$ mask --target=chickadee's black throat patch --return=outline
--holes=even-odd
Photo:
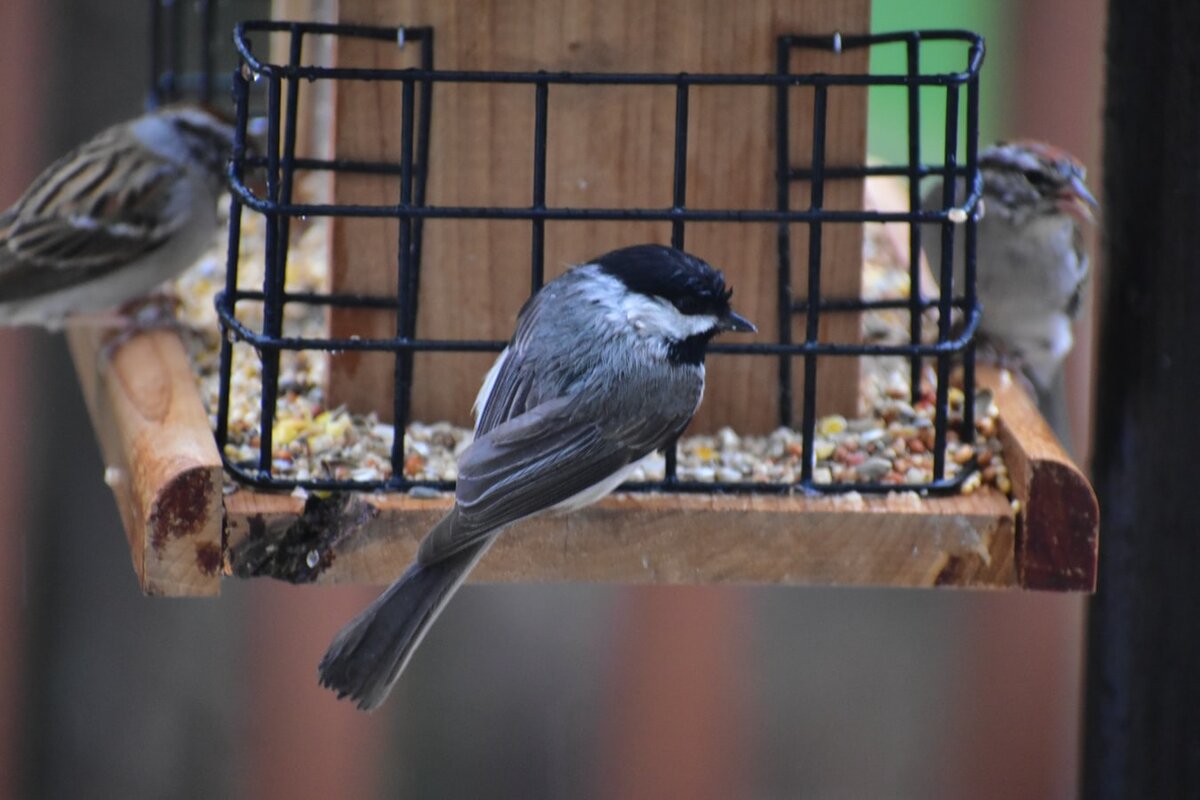
[[[695,334],[684,339],[670,342],[667,351],[668,360],[672,363],[679,365],[699,365],[704,363],[708,344],[715,334],[715,330],[710,332]]]

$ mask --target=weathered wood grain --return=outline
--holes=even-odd
[[[1094,591],[1096,587],[1099,540],[1099,507],[1095,493],[1085,476],[1073,462],[1037,409],[1036,403],[1011,375],[994,367],[980,366],[979,384],[993,388],[1001,412],[999,432],[1013,484],[1013,492],[1022,506],[1017,542],[1017,571],[1020,584],[1027,589]]]
[[[571,515],[539,517],[519,524],[503,535],[471,577],[481,582],[576,581],[683,584],[714,583],[1012,587],[1016,582],[1013,559],[1014,521],[1009,500],[992,490],[965,496],[922,500],[913,493],[883,497],[804,497],[649,495],[618,494]],[[386,583],[398,575],[413,558],[419,540],[450,506],[450,498],[417,499],[402,495],[357,495],[305,502],[289,495],[268,495],[242,491],[227,497],[230,563],[236,575],[268,574],[297,582]]]
[[[479,581],[566,581],[1008,587],[1086,591],[1094,587],[1096,542],[1095,498],[1085,480],[1061,450],[1020,386],[985,368],[980,382],[993,387],[1002,412],[1000,430],[1021,513],[1018,518],[1008,498],[990,489],[958,497],[922,498],[911,492],[887,496],[793,497],[714,495],[619,494],[572,515],[542,517],[519,524],[504,534],[473,576]],[[418,541],[450,505],[449,496],[425,499],[393,494],[337,496],[310,500],[243,489],[222,498],[219,462],[185,352],[175,333],[161,330],[139,334],[115,350],[109,361],[102,349],[102,330],[77,324],[70,332],[72,350],[128,535],[132,558],[144,590],[154,594],[215,594],[224,565],[236,576],[267,575],[294,581],[382,583],[393,579],[411,560]],[[220,536],[223,509],[227,539]]]
[[[434,26],[438,69],[774,73],[777,35],[788,33],[865,32],[869,26],[868,0],[832,4],[813,0],[688,3],[684,0],[512,0],[342,0],[340,21],[384,25]],[[548,94],[547,205],[566,207],[670,207],[672,199],[675,88],[552,86]],[[432,205],[531,205],[535,90],[531,86],[437,84],[434,94],[428,200]],[[529,290],[530,222],[434,220],[426,223],[418,335],[446,339],[507,339]],[[687,206],[697,208],[775,209],[775,96],[772,88],[695,87],[689,97]],[[761,341],[778,340],[775,225],[689,224],[684,246],[726,271],[740,312],[759,324]],[[711,358],[709,390],[692,429],[701,432],[726,423],[748,432],[766,432],[778,424],[777,359]],[[335,151],[340,157],[399,159],[401,84],[359,81],[336,86]],[[393,221],[337,220],[331,233],[332,288],[390,296],[396,292],[397,224]],[[491,354],[420,354],[416,357],[413,418],[465,421]],[[637,222],[547,222],[545,277],[616,247],[646,241],[670,242],[670,224]],[[330,375],[331,401],[390,415],[394,360],[379,354],[346,353],[335,358]],[[831,90],[826,158],[829,163],[856,164],[864,160],[866,96],[859,88]],[[823,291],[827,296],[858,297],[861,277],[861,229],[855,225],[824,226]],[[857,366],[852,359],[828,359],[820,366],[818,405],[821,412],[853,413],[858,396]],[[342,66],[412,67],[415,49],[343,40],[336,56]],[[339,175],[333,190],[335,201],[391,205],[399,201],[398,179]],[[394,316],[386,312],[334,310],[331,327],[336,336],[391,337],[395,331]],[[793,166],[810,163],[812,88],[791,89]],[[867,51],[859,50],[836,55],[811,51],[794,55],[791,69],[806,72],[866,72]],[[792,283],[796,297],[806,292],[808,226],[792,226]],[[857,341],[861,332],[857,314],[826,315],[820,327],[823,341]],[[860,208],[862,183],[841,180],[826,187],[826,208]],[[807,183],[792,187],[792,207],[809,207]],[[795,362],[795,411],[798,415],[802,372]],[[802,338],[804,319],[793,318],[793,337]]]
[[[105,341],[112,328],[83,322],[68,324],[68,342],[106,466],[105,479],[113,490],[129,542],[133,564],[143,591],[158,595],[218,595],[222,560],[222,467],[187,355],[175,331],[159,329],[140,332],[110,350]]]

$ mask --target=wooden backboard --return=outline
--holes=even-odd
[[[723,3],[676,0],[343,0],[339,6],[340,22],[434,27],[437,69],[748,73],[774,73],[778,35],[797,33],[862,33],[869,28],[869,0]],[[552,207],[670,207],[673,175],[674,87],[550,86],[546,202]],[[526,85],[438,84],[434,91],[427,202],[437,205],[529,205],[532,199],[534,88]],[[433,220],[426,222],[417,334],[441,339],[507,339],[529,293],[530,222]],[[697,208],[775,209],[775,89],[773,87],[693,87],[690,93],[687,206]],[[689,223],[685,247],[726,272],[739,311],[760,325],[759,341],[778,341],[776,226],[770,224]],[[776,358],[710,356],[707,395],[692,431],[728,424],[748,433],[770,430],[779,423]],[[399,159],[400,83],[339,82],[335,94],[334,150],[338,157]],[[396,283],[397,223],[393,220],[339,220],[331,233],[332,290],[394,294]],[[417,354],[412,417],[467,423],[472,400],[493,357],[489,354]],[[546,222],[546,278],[615,247],[650,241],[670,243],[669,222],[555,222]],[[336,356],[331,369],[330,401],[389,416],[394,360],[388,355],[348,353]],[[830,92],[826,159],[831,164],[863,163],[866,131],[866,92],[840,87]],[[861,231],[858,225],[824,226],[823,294],[858,297],[861,271]],[[819,374],[819,411],[854,412],[859,368],[853,359],[825,359]],[[340,66],[414,67],[413,49],[343,39],[335,57]],[[333,187],[335,201],[395,204],[400,193],[396,178],[340,176]],[[332,314],[334,336],[388,337],[396,330],[392,314],[354,310]],[[811,87],[790,90],[793,166],[804,166],[811,150]],[[791,68],[798,72],[866,72],[867,51],[840,53],[796,52]],[[856,180],[827,184],[826,208],[861,208],[862,186]],[[807,225],[793,225],[792,281],[799,295],[806,285]],[[857,342],[860,324],[856,314],[824,319],[822,338]],[[797,183],[792,190],[793,208],[808,207],[808,187]],[[796,360],[793,396],[798,416],[802,369]],[[803,337],[803,317],[793,318],[794,340]]]

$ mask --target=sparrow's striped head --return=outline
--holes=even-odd
[[[1093,212],[1099,205],[1085,184],[1086,168],[1070,154],[1049,144],[1027,140],[1020,140],[1009,143],[1000,143],[981,152],[979,159],[980,168],[983,173],[985,194],[993,196],[1009,207],[1032,206],[1039,213],[1065,213],[1084,221],[1093,222]]]
[[[178,163],[199,166],[215,177],[223,180],[232,151],[234,140],[234,127],[214,114],[197,106],[185,105],[173,105],[146,115],[134,123],[134,133],[149,147],[160,155]]]

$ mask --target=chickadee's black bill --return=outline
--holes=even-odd
[[[721,331],[757,333],[757,328],[753,323],[733,311],[730,311],[721,317],[717,324]]]

